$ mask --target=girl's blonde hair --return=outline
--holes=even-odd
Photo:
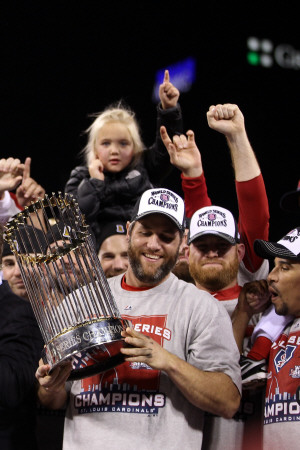
[[[94,121],[86,131],[88,135],[88,141],[86,146],[83,150],[83,152],[86,163],[88,167],[95,158],[95,143],[100,129],[106,124],[112,122],[118,122],[124,124],[127,128],[132,138],[134,149],[134,155],[131,164],[133,166],[137,163],[144,149],[144,145],[141,138],[140,133],[139,126],[135,117],[135,113],[127,107],[124,107],[120,102],[116,105],[112,105],[108,107],[103,111],[92,116],[96,117]]]

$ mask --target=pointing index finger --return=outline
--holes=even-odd
[[[164,81],[164,83],[168,83],[170,80],[169,71],[167,70],[165,70],[164,77],[163,83]]]
[[[31,158],[29,157],[27,157],[25,161],[23,175],[23,180],[25,180],[29,178],[30,178],[30,172]]]

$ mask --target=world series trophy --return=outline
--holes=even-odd
[[[72,363],[71,380],[85,378],[114,367],[124,361],[120,349],[125,343],[120,333],[130,325],[128,321],[122,319],[95,250],[91,234],[77,203],[72,195],[58,193],[51,196],[46,195],[17,214],[10,220],[5,229],[5,238],[17,260],[28,295],[45,344],[42,354],[42,358],[45,364],[50,364],[51,370],[71,359]],[[34,228],[33,223],[39,223],[39,228]]]

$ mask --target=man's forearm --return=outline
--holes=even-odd
[[[258,176],[261,173],[259,165],[246,133],[246,131],[242,131],[244,132],[237,133],[233,135],[227,136],[227,142],[230,149],[232,161],[235,173],[235,179],[238,181],[247,181]]]
[[[230,418],[234,415],[238,408],[240,403],[240,395],[237,388],[229,376],[221,372],[208,372],[202,371],[174,355],[170,354],[167,367],[165,371],[169,377],[186,398],[195,406],[203,410],[226,418]]]

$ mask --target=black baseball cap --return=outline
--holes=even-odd
[[[111,221],[113,222],[108,222],[102,225],[101,224],[101,229],[100,234],[98,240],[98,250],[100,250],[100,248],[103,242],[109,237],[115,235],[126,235],[127,232],[126,227],[126,222],[118,221]]]
[[[258,256],[267,259],[278,257],[289,259],[297,261],[300,261],[300,227],[296,227],[284,236],[277,242],[272,242],[258,239],[254,241],[254,249]]]

